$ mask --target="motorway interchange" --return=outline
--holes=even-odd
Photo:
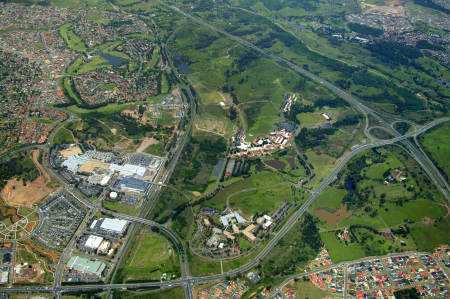
[[[378,121],[378,125],[394,136],[392,139],[374,142],[356,147],[344,157],[333,171],[326,177],[318,188],[312,192],[309,198],[290,218],[253,260],[242,266],[226,273],[202,277],[191,277],[189,273],[186,250],[177,235],[165,226],[144,218],[152,208],[160,193],[160,189],[157,184],[152,186],[152,191],[146,205],[137,217],[130,216],[105,210],[89,201],[62,181],[69,193],[88,207],[89,211],[62,254],[55,277],[55,285],[51,287],[19,287],[1,290],[9,292],[51,292],[59,296],[61,292],[76,291],[127,289],[151,287],[159,287],[163,289],[178,286],[184,286],[186,298],[192,298],[192,286],[198,283],[224,279],[250,270],[259,264],[282,238],[302,216],[323,190],[328,186],[351,159],[363,151],[373,148],[398,143],[405,147],[423,168],[446,198],[450,200],[448,193],[449,189],[447,182],[430,160],[410,139],[440,124],[448,122],[450,118],[438,119],[405,135],[399,133],[377,113],[360,102],[354,97],[330,83],[284,59],[269,53],[238,37],[234,36],[180,10],[176,7],[160,2],[163,5],[180,13],[198,23],[226,36],[239,43],[263,54],[279,63],[283,64],[311,80],[321,84],[357,108],[366,116],[371,115]],[[81,234],[93,214],[98,211],[105,213],[120,219],[125,219],[131,222],[157,227],[172,240],[179,252],[180,262],[182,270],[182,278],[175,281],[121,284],[62,286],[61,281],[65,260],[70,256],[75,242]],[[187,141],[187,137],[179,141],[167,167],[162,171],[157,181],[161,184],[165,184],[168,180]],[[186,88],[186,96],[191,104],[188,135],[189,135],[195,115],[195,101],[188,88]],[[320,271],[316,270],[298,275],[299,278]],[[120,254],[116,261],[117,266],[120,261]],[[50,145],[54,138],[49,138]],[[180,85],[187,84],[181,81]],[[182,77],[177,74],[178,78]]]

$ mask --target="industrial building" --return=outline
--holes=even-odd
[[[72,256],[66,265],[66,269],[74,270],[78,272],[80,272],[84,274],[90,274],[98,276],[101,276],[103,272],[106,267],[106,264],[100,261],[96,260],[91,260],[78,256]]]

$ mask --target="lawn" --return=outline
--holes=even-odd
[[[62,80],[62,85],[63,89],[69,98],[71,100],[75,102],[79,105],[82,105],[83,103],[82,99],[80,98],[74,90],[73,82],[71,78],[69,77],[64,77]]]
[[[154,70],[156,66],[160,59],[160,50],[158,46],[156,46],[153,51],[152,55],[152,59],[146,64],[143,71],[146,72],[152,70]]]
[[[170,275],[175,274],[177,278],[179,275],[179,263],[176,251],[172,246],[172,244],[164,237],[156,233],[149,233],[147,228],[143,228],[132,248],[124,261],[120,270],[124,282],[151,280],[160,280],[163,273]]]
[[[167,289],[160,292],[154,293],[153,292],[138,294],[137,296],[136,292],[131,292],[115,291],[113,297],[114,298],[130,298],[139,299],[137,298],[144,299],[160,299],[173,298],[180,299],[185,298],[184,291],[185,290],[181,287],[172,287],[174,288]],[[149,290],[151,289],[150,287]]]

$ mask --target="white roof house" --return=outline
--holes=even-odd
[[[94,235],[90,235],[86,241],[85,246],[86,247],[93,249],[97,249],[99,247],[103,240],[103,237],[96,236]]]
[[[105,218],[102,223],[100,227],[100,228],[108,231],[117,232],[115,233],[123,234],[126,228],[128,221],[120,219],[117,219]]]

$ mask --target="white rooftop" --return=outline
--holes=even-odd
[[[71,155],[73,156],[69,156],[62,164],[62,166],[66,166],[67,168],[73,172],[76,172],[81,164],[83,164],[91,160],[88,158],[82,157],[78,155]]]
[[[237,212],[233,212],[233,213],[228,214],[224,216],[221,216],[220,219],[222,223],[225,227],[229,225],[229,220],[232,220],[230,219],[235,218],[238,223],[243,223],[247,221]]]
[[[116,171],[120,173],[121,175],[126,176],[130,176],[137,175],[142,177],[146,174],[147,168],[140,166],[130,164],[126,164],[122,166],[120,165],[114,164],[110,164],[109,169],[112,171]]]
[[[90,235],[86,241],[85,246],[86,247],[93,249],[97,249],[100,245],[103,240],[103,237],[96,236],[94,235]]]
[[[102,223],[100,227],[105,230],[116,232],[121,234],[125,231],[128,221],[120,219],[117,219],[105,218]]]
[[[94,220],[91,225],[90,228],[90,229],[94,229],[95,225],[97,224],[98,220]]]

